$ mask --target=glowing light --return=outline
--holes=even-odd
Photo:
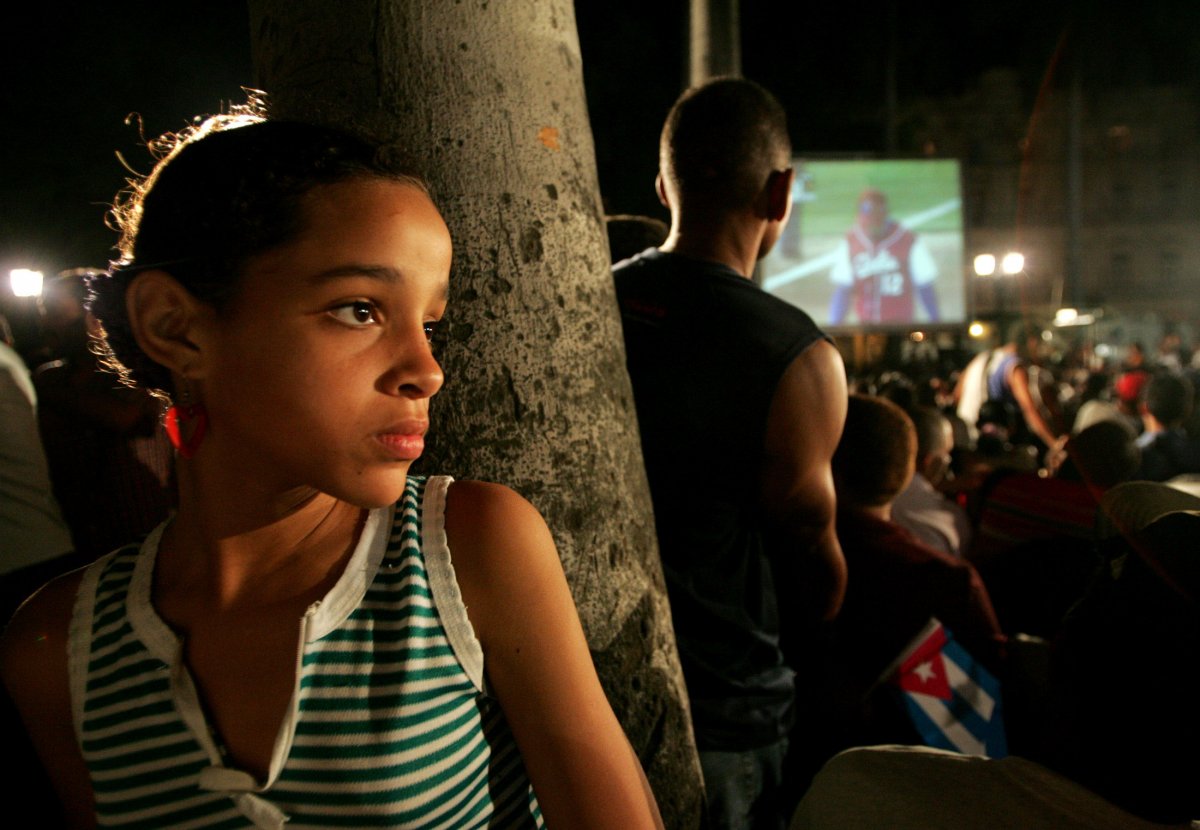
[[[994,274],[996,269],[996,259],[994,255],[990,254],[979,254],[974,259],[974,267],[975,273],[979,276],[990,276]]]
[[[974,338],[979,338],[983,336],[985,332],[985,328],[983,324],[977,321],[971,323],[968,329],[969,335]]]
[[[1056,311],[1054,325],[1061,327],[1068,326],[1082,326],[1089,325],[1095,322],[1095,315],[1091,313],[1083,313],[1073,308],[1061,308]]]
[[[42,295],[43,273],[39,271],[27,269],[12,269],[10,273],[10,281],[13,293],[16,297],[33,297]]]
[[[1005,254],[1001,262],[1001,268],[1004,273],[1010,275],[1019,273],[1024,269],[1025,261],[1024,255],[1018,252],[1010,252]]]
[[[922,342],[925,338],[924,332],[920,331],[915,331],[910,334],[910,339],[915,342]]]

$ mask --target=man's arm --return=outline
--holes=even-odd
[[[1054,448],[1059,440],[1059,436],[1042,415],[1030,389],[1028,370],[1022,365],[1016,362],[1010,370],[1009,385],[1027,426],[1048,448]]]
[[[835,530],[836,501],[830,462],[841,436],[847,408],[847,390],[843,362],[834,345],[822,340],[795,358],[782,376],[769,409],[761,490],[764,509],[778,547],[773,559],[776,569],[776,589],[784,604],[797,611],[796,616],[813,620],[832,619],[841,607],[846,581],[846,566]]]

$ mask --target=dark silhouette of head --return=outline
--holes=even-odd
[[[877,507],[889,504],[907,485],[913,474],[917,447],[916,431],[911,419],[900,407],[882,398],[854,394],[849,396],[846,420],[842,436],[832,460],[832,469],[839,502],[851,507]]]
[[[668,113],[660,138],[660,170],[672,200],[679,199],[684,203],[727,209],[747,207],[759,196],[772,172],[788,168],[791,163],[791,148],[785,112],[774,96],[760,85],[746,79],[718,78],[685,92]]]

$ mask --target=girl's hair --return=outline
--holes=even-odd
[[[147,177],[133,180],[116,198],[110,217],[119,234],[119,257],[106,272],[91,279],[89,309],[102,324],[103,338],[99,346],[103,361],[128,383],[167,393],[171,392],[170,371],[149,358],[138,346],[126,317],[125,291],[139,272],[155,268],[168,272],[195,297],[220,309],[235,291],[242,270],[250,258],[293,240],[304,228],[303,197],[314,188],[355,178],[384,178],[427,189],[421,178],[400,154],[334,128],[296,122],[266,120],[260,98],[227,114],[197,119],[192,127],[147,142],[157,162]]]

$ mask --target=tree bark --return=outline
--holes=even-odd
[[[409,155],[426,176],[455,242],[450,307],[438,348],[448,381],[433,406],[433,429],[423,469],[506,483],[540,508],[553,531],[605,690],[643,763],[669,827],[696,827],[703,793],[657,548],[612,280],[571,0],[359,0],[334,3],[311,0],[250,0],[251,25],[257,81],[268,93],[271,116],[332,123],[366,134]]]

